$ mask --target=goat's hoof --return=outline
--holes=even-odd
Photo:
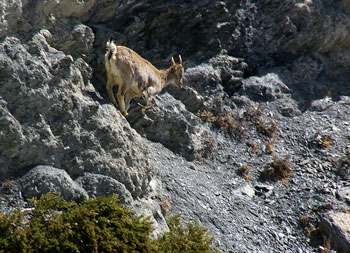
[[[142,108],[141,111],[143,113],[145,113],[146,109],[144,108]]]
[[[126,112],[124,112],[122,113],[124,117],[127,117],[128,115],[128,113]]]

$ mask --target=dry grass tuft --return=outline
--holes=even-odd
[[[209,110],[198,111],[198,116],[203,120],[207,122],[211,123],[221,130],[230,134],[234,136],[242,137],[244,133],[244,129],[242,126],[242,119],[239,118],[239,116],[233,113],[221,112],[213,112],[213,111],[209,109]]]
[[[286,183],[289,182],[290,178],[291,177],[293,173],[292,168],[292,164],[290,161],[290,157],[288,156],[283,157],[274,156],[274,158],[273,162],[268,165],[263,171],[263,174],[274,180],[278,180]]]
[[[237,167],[236,173],[241,176],[245,179],[248,180],[252,180],[253,178],[253,177],[249,175],[249,173],[251,169],[249,165],[245,164],[243,165],[238,168]]]

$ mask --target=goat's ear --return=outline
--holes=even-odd
[[[171,64],[172,66],[176,64],[175,63],[173,56],[171,59]]]

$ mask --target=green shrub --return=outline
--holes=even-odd
[[[55,193],[50,193],[42,196],[39,200],[31,199],[32,208],[24,211],[17,210],[10,214],[0,214],[0,252],[185,252],[181,249],[190,249],[186,252],[211,252],[209,243],[213,240],[207,236],[207,230],[202,228],[199,224],[193,225],[189,223],[187,228],[182,228],[177,215],[169,221],[170,232],[164,234],[155,240],[150,239],[150,235],[153,229],[148,217],[134,215],[134,212],[122,206],[118,201],[117,196],[102,197],[86,200],[79,204],[73,201],[68,203]],[[200,249],[209,249],[204,251]],[[173,249],[180,249],[179,251]]]
[[[201,223],[187,223],[187,227],[183,227],[180,222],[180,216],[179,214],[170,218],[167,222],[170,231],[166,232],[162,235],[158,237],[156,241],[157,247],[158,252],[170,252],[174,253],[181,252],[219,252],[219,251],[211,247],[212,237],[208,235],[208,229],[203,229]]]
[[[74,202],[67,202],[53,192],[42,196],[40,200],[31,200],[34,209],[28,212],[20,212],[19,210],[9,215],[1,215],[0,220],[1,227],[0,234],[0,251],[5,252],[117,252],[148,252],[154,250],[154,246],[148,235],[152,232],[151,222],[146,218],[142,216],[132,216],[133,212],[123,207],[117,200],[117,196],[105,197],[100,197],[84,201],[80,205]]]

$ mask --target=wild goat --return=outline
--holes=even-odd
[[[177,87],[181,88],[183,84],[184,65],[181,57],[179,54],[180,63],[177,65],[172,57],[171,62],[171,66],[167,69],[163,70],[159,70],[146,60],[129,48],[122,46],[117,46],[115,42],[111,40],[109,40],[106,45],[105,64],[107,75],[107,82],[106,89],[110,100],[117,108],[116,100],[113,93],[113,88],[115,85],[119,85],[117,96],[120,111],[125,117],[129,114],[127,112],[130,106],[131,100],[135,97],[145,96],[147,105],[142,108],[142,112],[154,106],[154,97],[165,87],[171,83]]]

